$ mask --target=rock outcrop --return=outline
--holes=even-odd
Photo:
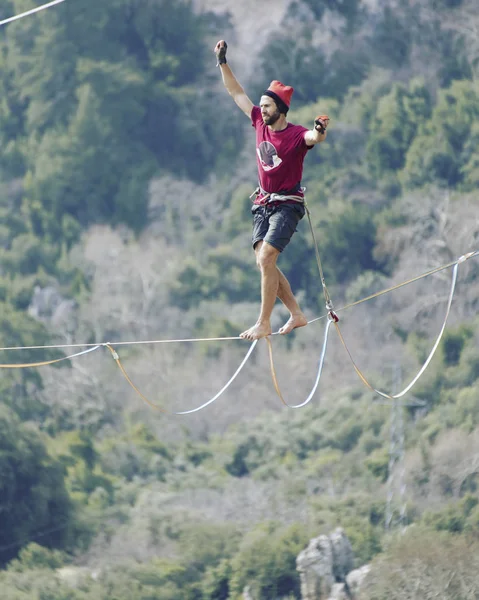
[[[354,597],[347,576],[353,571],[354,559],[351,545],[343,529],[337,528],[331,535],[324,535],[311,539],[308,545],[297,557],[297,569],[300,574],[302,600],[325,600],[330,599],[339,600],[342,596],[349,599]]]
[[[369,564],[353,570],[354,558],[350,542],[342,528],[338,528],[329,535],[321,535],[310,540],[309,544],[298,556],[296,561],[297,569],[300,574],[301,590],[301,600],[358,600],[358,592],[370,568]],[[243,591],[242,600],[256,600],[250,586],[246,586]]]

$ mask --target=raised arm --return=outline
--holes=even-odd
[[[220,40],[216,45],[214,51],[217,58],[217,65],[220,68],[224,85],[229,94],[231,95],[238,106],[245,114],[249,119],[251,116],[252,109],[254,105],[241,86],[234,75],[226,60],[226,55],[227,45],[224,40]]]
[[[326,129],[328,125],[329,121],[329,117],[326,115],[320,115],[315,119],[314,124],[314,128],[305,132],[304,137],[305,141],[308,146],[312,146],[319,143],[323,142],[326,138]]]

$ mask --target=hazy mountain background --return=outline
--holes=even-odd
[[[254,102],[273,78],[295,86],[290,120],[309,126],[319,112],[331,115],[328,140],[307,155],[304,182],[329,290],[337,308],[452,261],[478,248],[479,115],[477,10],[474,0],[245,2],[137,0],[70,0],[0,29],[0,212],[0,255],[1,347],[113,344],[131,380],[147,399],[170,411],[188,410],[208,400],[229,380],[250,346],[244,341],[124,344],[128,342],[235,336],[257,319],[260,281],[250,244],[250,195],[256,184],[253,129],[223,88],[212,49],[219,38],[228,40],[228,62]],[[7,599],[238,599],[248,583],[256,599],[300,598],[295,558],[309,538],[341,524],[352,541],[357,565],[373,561],[365,598],[409,598],[390,572],[407,571],[418,594],[440,593],[454,600],[470,597],[478,583],[471,559],[478,546],[478,325],[479,261],[474,258],[461,264],[449,322],[436,356],[405,401],[419,404],[404,410],[405,461],[391,472],[391,409],[361,383],[333,330],[319,389],[308,407],[294,411],[283,406],[272,385],[266,342],[260,341],[246,366],[225,394],[205,410],[188,416],[168,416],[145,403],[124,378],[106,347],[55,366],[1,370],[1,584]],[[391,392],[404,388],[423,364],[444,320],[452,273],[451,268],[340,313],[342,331],[355,360],[374,385]],[[292,404],[305,400],[314,382],[325,326],[324,318],[272,344],[283,396]],[[306,220],[280,262],[310,319],[325,314],[322,288]],[[404,488],[389,503],[396,516],[404,505],[410,530],[399,540],[385,526],[389,476],[403,472]],[[2,351],[2,364],[47,361],[83,349],[74,347]],[[1,15],[9,16],[41,4],[30,0],[0,1]],[[288,316],[278,304],[272,319],[276,330]],[[451,574],[448,590],[436,576],[435,572]]]

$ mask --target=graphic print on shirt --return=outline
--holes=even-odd
[[[262,166],[265,171],[268,171],[277,167],[282,163],[282,159],[278,156],[277,151],[273,144],[268,141],[262,141],[257,148],[257,153],[260,160]]]

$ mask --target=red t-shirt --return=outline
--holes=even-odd
[[[307,146],[304,137],[307,128],[289,123],[285,129],[280,131],[272,131],[263,121],[261,110],[258,106],[254,106],[251,115],[252,124],[256,131],[256,147],[259,181],[261,188],[265,191],[271,193],[277,193],[290,191],[301,182],[304,158],[307,152],[313,146]],[[261,192],[254,201],[255,204],[265,204]],[[303,196],[303,191],[297,191],[295,195]]]

